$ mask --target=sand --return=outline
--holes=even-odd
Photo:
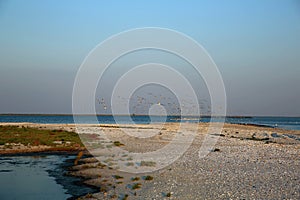
[[[101,156],[110,151],[115,141],[119,141],[122,145],[115,147],[127,150],[130,155],[123,155],[125,162],[131,163],[130,152],[144,153],[162,148],[172,141],[178,132],[178,123],[166,123],[168,124],[140,125],[83,125],[79,128],[84,134],[93,136],[91,141],[103,141],[100,136],[96,137],[99,133],[99,129],[109,136],[112,146],[94,146],[99,160],[92,158],[82,159],[77,166],[73,167],[69,174],[86,178],[86,183],[100,188],[98,193],[86,195],[83,199],[209,199],[300,199],[300,131],[290,131],[281,129],[243,125],[226,124],[221,132],[207,132],[208,123],[198,123],[198,130],[192,143],[182,156],[162,169],[156,170],[157,166],[145,166],[150,172],[136,173],[121,172],[116,163],[119,155],[104,155],[111,160],[103,161]],[[199,149],[207,135],[217,139],[217,143],[210,148],[210,152],[204,158],[199,158]],[[75,130],[75,125],[51,124],[33,124],[27,123],[26,126],[51,129],[58,129]],[[157,133],[153,137],[141,139],[127,136],[123,131],[135,134],[148,134]],[[185,124],[186,131],[179,133],[183,135],[188,133],[193,124]],[[93,150],[93,145],[88,149]],[[178,147],[183,144],[179,142]]]

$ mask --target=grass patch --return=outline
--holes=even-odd
[[[71,145],[75,145],[75,144],[81,147],[83,147],[83,145],[77,133],[73,132],[70,132],[62,130],[49,130],[26,127],[10,126],[0,126],[0,144],[11,143],[19,143],[25,145],[25,146],[30,145],[32,146],[45,145],[54,147],[58,145],[58,144],[53,143],[59,141],[62,143],[60,144],[65,144],[66,141],[71,142]]]
[[[156,166],[156,162],[150,161],[141,161],[140,166],[154,167]]]
[[[119,179],[123,179],[124,177],[118,175],[114,175],[113,177],[118,180]]]
[[[93,198],[95,197],[91,194],[89,193],[84,197],[89,198]]]
[[[130,162],[126,163],[126,166],[134,166],[134,163],[133,162]]]
[[[124,144],[119,141],[114,141],[113,143],[114,145],[119,147],[120,146],[124,146]]]
[[[149,181],[153,180],[153,177],[148,175],[144,177],[144,180]]]
[[[132,190],[140,189],[142,185],[141,183],[136,183],[132,185]]]
[[[139,181],[141,179],[138,177],[134,177],[130,179],[133,181]]]
[[[96,165],[99,167],[103,169],[105,166],[106,168],[106,165],[100,162]]]

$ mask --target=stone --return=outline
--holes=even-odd
[[[252,135],[252,139],[257,140],[268,140],[269,139],[269,135],[266,133],[255,133]]]

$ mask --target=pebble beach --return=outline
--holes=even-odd
[[[73,174],[90,178],[87,183],[104,188],[106,192],[101,192],[93,194],[92,198],[99,199],[118,199],[128,197],[128,199],[300,199],[300,150],[299,131],[288,131],[279,129],[251,126],[226,124],[221,134],[213,136],[218,138],[218,142],[207,156],[201,159],[198,156],[198,151],[204,137],[200,130],[205,130],[206,124],[200,124],[198,134],[189,149],[177,160],[169,166],[165,168],[151,173],[141,174],[133,174],[123,173],[115,170],[111,170],[106,166],[101,169],[90,164],[84,165],[80,167],[86,168],[90,165],[89,169],[83,169],[78,166],[78,171]],[[172,133],[172,128],[177,124],[169,124],[161,136],[161,140],[157,139],[156,142],[161,143],[168,138],[168,129]],[[151,148],[146,145],[135,145],[131,150],[140,151],[140,148]],[[141,188],[135,189],[131,188],[139,182]],[[115,174],[123,178],[121,180],[115,178]],[[151,180],[144,180],[149,176],[154,178]],[[119,138],[126,146],[126,141]],[[153,140],[149,146],[153,146]]]
[[[300,199],[300,131],[247,125],[225,124],[221,133],[206,133],[208,123],[199,123],[198,131],[192,143],[185,153],[174,162],[164,168],[143,173],[130,173],[122,171],[111,165],[93,157],[81,159],[76,166],[72,167],[68,173],[73,176],[84,177],[86,184],[99,188],[99,192],[85,195],[81,199]],[[121,127],[114,125],[80,125],[91,134],[96,134],[99,128],[110,135],[112,141],[118,141],[121,145],[117,148],[125,148],[131,152],[143,152],[152,151],[165,145],[172,140],[173,136],[178,129],[178,123],[165,123],[161,129],[162,124],[142,125],[128,125]],[[199,148],[207,134],[217,138],[217,142],[205,157],[199,158],[198,154]],[[145,139],[134,140],[123,133],[125,129],[150,132],[160,130],[158,135]],[[34,124],[28,123],[22,125],[44,129],[56,129],[75,130],[75,124]],[[17,125],[9,123],[5,125]]]

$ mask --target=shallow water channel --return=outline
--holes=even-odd
[[[68,166],[71,166],[75,157],[74,155],[32,155],[30,156],[0,156],[0,199],[7,200],[13,199],[32,200],[48,199],[50,200],[71,199],[95,191],[95,189],[91,188],[86,185],[82,184],[82,179],[66,175]]]

